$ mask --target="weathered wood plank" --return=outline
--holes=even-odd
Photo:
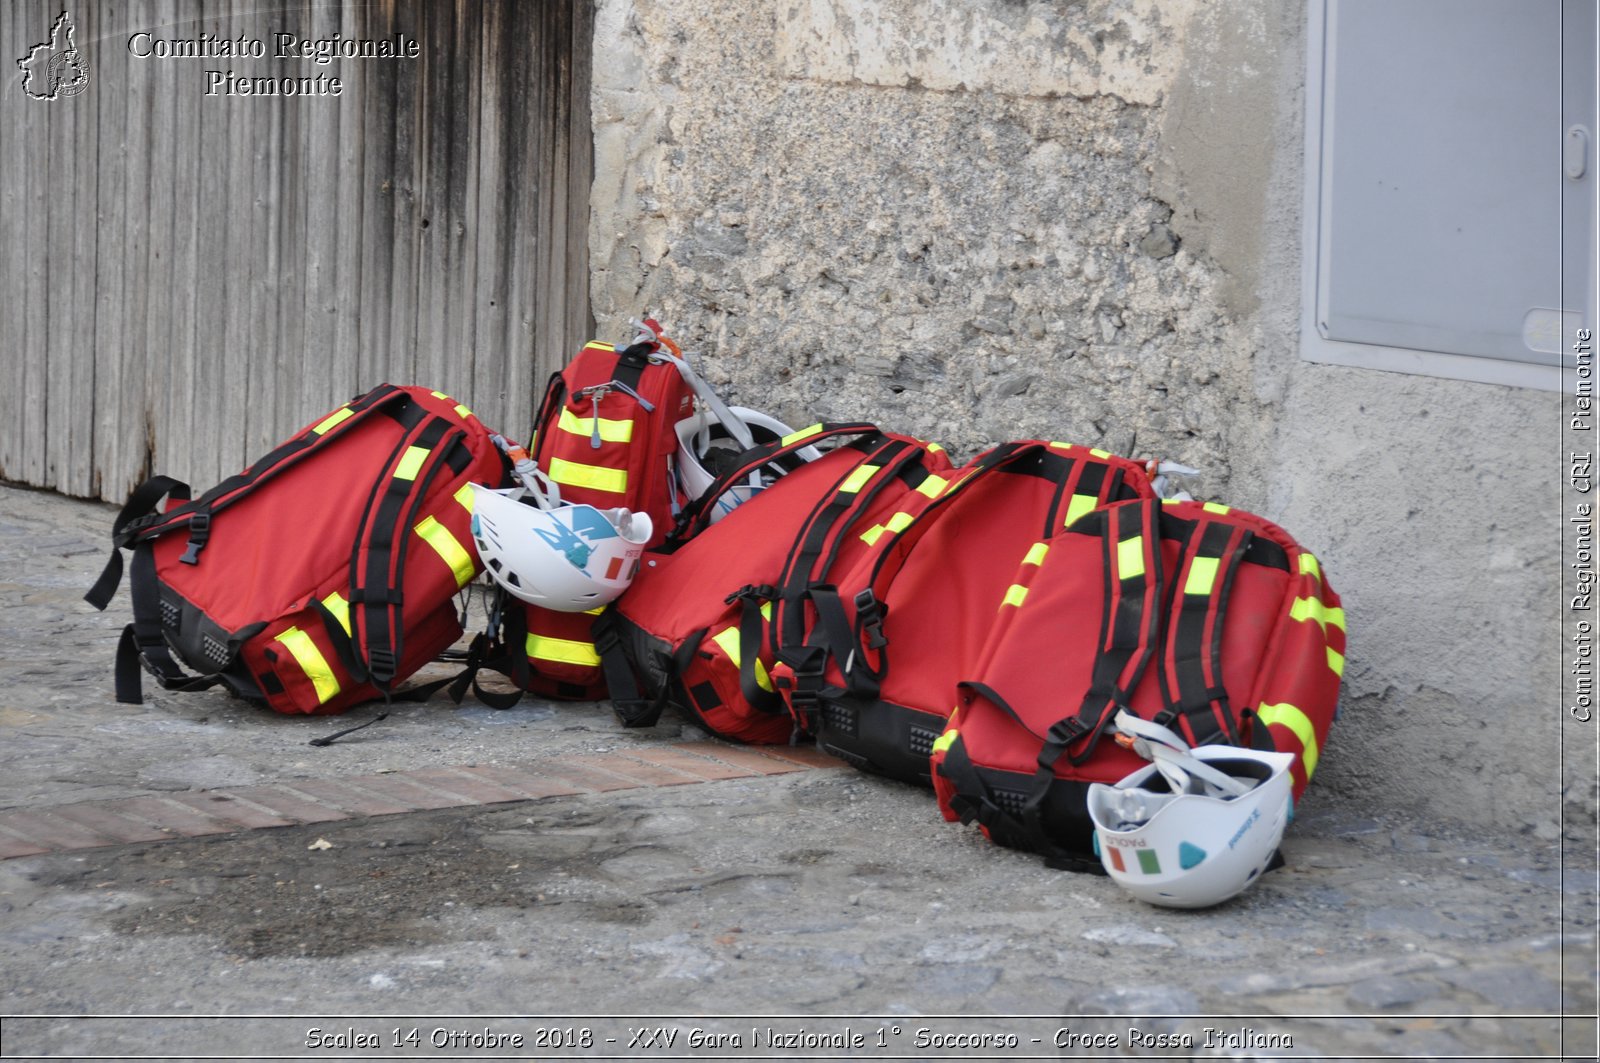
[[[363,200],[368,196],[363,168],[363,120],[372,64],[365,64],[344,80],[343,94],[339,99],[336,130],[337,156],[334,173],[335,229],[338,235],[334,268],[335,287],[333,348],[329,355],[332,393],[341,401],[359,392],[360,324],[362,289]],[[348,39],[361,39],[357,7],[345,6],[340,9],[338,31]]]
[[[0,287],[9,308],[0,336],[17,371],[0,401],[0,475],[79,494],[119,499],[143,475],[158,470],[208,488],[337,400],[384,380],[426,383],[457,394],[491,424],[522,436],[544,379],[588,332],[586,261],[588,170],[587,80],[590,14],[582,0],[541,4],[291,3],[258,10],[216,0],[111,0],[74,13],[80,47],[93,40],[91,88],[76,99],[0,109]],[[261,37],[283,28],[309,38],[388,39],[398,29],[421,42],[418,60],[230,61],[242,76],[337,75],[345,85],[341,97],[205,97],[202,64],[134,59],[124,45],[134,28],[169,37]],[[0,33],[17,54],[46,35],[60,10],[38,0],[0,8]],[[579,150],[564,146],[576,127]]]
[[[155,472],[155,454],[160,432],[170,431],[167,421],[172,386],[172,287],[177,218],[175,168],[178,151],[177,70],[168,64],[130,61],[130,79],[138,79],[144,99],[140,120],[148,124],[143,189],[129,184],[126,210],[144,210],[148,216],[148,239],[139,288],[144,310],[144,335],[137,340],[143,367],[138,409],[128,408],[122,431],[137,439],[141,452],[134,478],[136,482]],[[131,22],[130,31],[168,25],[176,18],[177,0],[159,0],[152,4],[141,5]]]

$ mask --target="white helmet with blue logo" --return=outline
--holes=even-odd
[[[489,576],[510,594],[525,602],[564,612],[582,612],[606,605],[624,593],[638,570],[641,556],[653,533],[652,522],[646,513],[562,503],[541,507],[532,493],[520,488],[498,490],[475,484],[472,535]]]
[[[1141,900],[1166,907],[1199,908],[1217,904],[1242,892],[1269,866],[1291,814],[1291,754],[1214,744],[1191,749],[1171,730],[1124,712],[1117,713],[1118,741],[1153,762],[1112,785],[1097,783],[1089,787],[1088,808],[1095,827],[1095,848],[1110,878]]]

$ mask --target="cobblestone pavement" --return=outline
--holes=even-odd
[[[1239,900],[1208,912],[1173,912],[1142,906],[1104,879],[1054,871],[940,819],[928,793],[851,771],[807,749],[753,751],[714,742],[679,722],[638,733],[617,728],[606,705],[528,702],[505,712],[439,701],[399,708],[391,718],[325,749],[306,744],[346,721],[279,717],[222,694],[148,691],[144,706],[117,705],[110,692],[111,658],[127,611],[125,591],[104,615],[80,602],[102,562],[113,508],[0,486],[0,1010],[5,1058],[211,1055],[452,1057],[458,1055],[681,1057],[1035,1058],[1156,1055],[1285,1058],[1595,1058],[1596,890],[1593,824],[1574,827],[1563,843],[1476,834],[1406,819],[1402,810],[1336,805],[1312,787],[1284,847],[1288,863]]]

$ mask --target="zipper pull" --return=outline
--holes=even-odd
[[[614,387],[633,398],[647,412],[654,412],[655,406],[630,386],[620,381],[612,381],[610,386]]]
[[[602,445],[599,408],[600,392],[596,391],[591,395],[592,405],[592,417],[591,448],[599,450]]]

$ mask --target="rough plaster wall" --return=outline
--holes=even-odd
[[[1172,456],[1204,469],[1196,490],[1281,521],[1325,561],[1352,623],[1345,706],[1312,792],[1320,798],[1555,834],[1552,758],[1557,704],[1554,607],[1559,564],[1546,548],[1556,492],[1527,473],[1542,454],[1523,426],[1553,422],[1540,394],[1304,364],[1297,359],[1304,11],[1276,0],[1209,5],[1103,0],[1048,5],[991,0],[715,0],[599,0],[593,97],[597,164],[591,244],[595,317],[603,336],[625,336],[627,319],[648,308],[670,323],[723,394],[798,423],[861,417],[940,440],[964,453],[1007,439],[1040,436]]]
[[[1224,19],[1212,8],[1191,23],[1186,62],[1172,93],[1157,184],[1178,204],[1172,225],[1190,248],[1202,248],[1226,270],[1223,297],[1250,327],[1261,356],[1254,364],[1256,398],[1275,407],[1275,439],[1257,477],[1236,481],[1236,499],[1285,525],[1325,559],[1350,621],[1350,640],[1341,718],[1332,733],[1315,792],[1350,804],[1524,831],[1548,842],[1559,835],[1559,731],[1563,724],[1559,678],[1559,498],[1551,444],[1561,423],[1559,398],[1549,393],[1311,364],[1298,359],[1304,166],[1304,14],[1294,5],[1228,5]],[[1593,782],[1569,793],[1569,831],[1593,826]]]
[[[597,13],[595,96],[597,182],[591,246],[596,321],[605,335],[623,335],[628,317],[647,307],[675,327],[709,379],[732,397],[796,421],[860,417],[936,439],[965,454],[1001,440],[1039,436],[1175,457],[1205,469],[1205,489],[1226,495],[1238,454],[1260,453],[1265,417],[1250,387],[1253,346],[1222,298],[1223,270],[1186,248],[1167,226],[1174,210],[1154,192],[1165,94],[1181,62],[1188,4],[1096,0],[1074,5],[961,0],[812,0],[776,5],[756,0],[602,0]]]

